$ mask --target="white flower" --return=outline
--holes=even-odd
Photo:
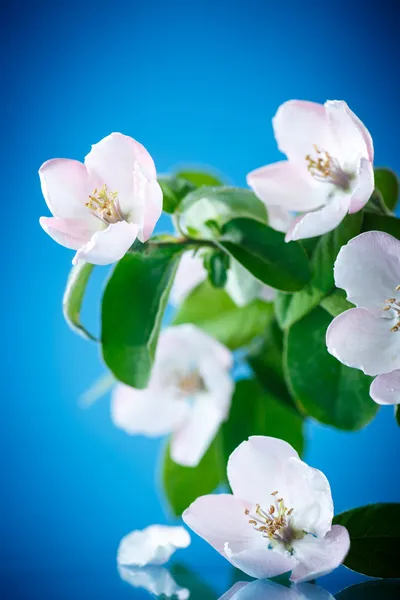
[[[396,405],[400,404],[400,370],[397,370],[390,373],[380,375],[371,383],[370,394],[371,398],[377,403],[383,405]]]
[[[288,159],[255,170],[248,174],[247,182],[256,194],[269,207],[278,207],[302,214],[293,222],[286,235],[287,241],[318,236],[332,230],[342,221],[346,214],[359,211],[368,201],[374,189],[373,156],[373,145],[371,137],[365,126],[343,101],[328,101],[323,105],[311,102],[292,100],[281,105],[273,120],[273,127],[278,146]]]
[[[119,133],[113,133],[93,146],[83,164],[75,160],[63,159],[55,159],[44,162],[39,171],[42,191],[48,207],[54,216],[51,218],[41,217],[40,223],[44,230],[56,241],[66,247],[77,251],[73,261],[74,265],[81,260],[100,265],[110,264],[122,258],[137,237],[142,242],[149,238],[162,212],[162,192],[156,178],[156,171],[153,160],[145,148],[135,140]]]
[[[118,569],[121,579],[125,581],[135,588],[141,588],[146,590],[157,597],[177,598],[179,600],[187,600],[190,596],[190,591],[186,588],[181,588],[175,581],[167,569],[163,567],[155,566],[151,566],[143,568],[136,568],[119,566]]]
[[[229,373],[233,363],[232,353],[213,338],[194,326],[185,324],[165,329],[161,334],[159,339],[154,366],[148,388],[144,390],[138,390],[119,383],[113,391],[111,410],[114,424],[132,435],[139,434],[156,437],[172,433],[171,456],[174,461],[185,466],[196,466],[199,462],[217,433],[222,422],[228,418],[233,390],[233,382]]]
[[[259,580],[251,582],[240,582],[236,584],[218,600],[334,600],[333,596],[327,591],[317,585],[305,583],[299,584],[292,584],[291,587],[286,587],[271,581],[264,581]]]
[[[174,527],[163,525],[152,525],[143,530],[135,530],[124,537],[121,541],[118,549],[117,558],[117,564],[124,566],[141,567],[149,565],[162,565],[166,563],[177,549],[186,548],[190,545],[191,541],[189,533],[182,527]]]
[[[341,564],[349,549],[349,534],[344,527],[337,525],[332,526],[333,506],[329,483],[321,472],[306,465],[291,446],[282,440],[255,435],[241,444],[232,454],[228,462],[227,475],[233,494],[209,495],[198,498],[183,514],[184,522],[208,542],[235,566],[251,576],[259,579],[270,578],[291,571],[291,580],[295,582],[309,581],[328,573]]]
[[[335,285],[346,290],[348,300],[357,306],[344,312],[334,319],[328,329],[326,338],[328,351],[345,365],[360,369],[369,375],[385,374],[400,369],[400,242],[393,237],[383,232],[367,232],[358,236],[341,248],[334,267]]]

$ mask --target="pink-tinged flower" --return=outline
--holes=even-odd
[[[251,576],[259,579],[270,578],[291,571],[291,581],[298,582],[311,580],[330,572],[341,564],[349,549],[349,535],[345,527],[337,525],[332,526],[333,506],[329,483],[323,473],[306,465],[288,443],[271,437],[255,436],[244,442],[233,452],[228,461],[227,474],[233,494],[209,495],[198,498],[183,514],[184,522],[209,543],[235,566]]]
[[[400,370],[397,370],[390,373],[379,375],[372,383],[370,389],[370,396],[375,402],[381,405],[395,405],[400,404]]]
[[[122,566],[141,567],[149,565],[162,565],[166,563],[177,549],[186,548],[190,545],[191,541],[189,533],[182,527],[174,527],[163,525],[152,525],[142,530],[136,530],[131,532],[122,539],[119,546],[117,554],[117,563]]]
[[[41,217],[40,222],[43,229],[56,241],[66,247],[77,251],[73,261],[74,265],[81,260],[100,265],[110,264],[122,258],[137,237],[142,242],[149,238],[162,212],[162,192],[156,178],[156,170],[152,157],[142,145],[130,137],[114,132],[92,147],[83,164],[75,160],[65,159],[53,159],[46,162],[41,166],[39,173],[43,195],[52,214],[53,218]]]
[[[114,424],[131,435],[139,434],[154,437],[171,434],[171,455],[173,460],[181,465],[193,467],[197,465],[213,440],[221,424],[228,418],[233,390],[233,383],[230,373],[233,361],[231,352],[209,335],[192,325],[186,324],[165,329],[160,335],[153,369],[148,389],[140,390],[118,383],[112,395],[111,413]]]
[[[335,285],[346,290],[348,300],[357,306],[344,312],[334,319],[328,329],[326,338],[328,351],[345,365],[359,369],[369,375],[377,375],[392,372],[400,368],[400,242],[388,234],[376,231],[364,233],[354,238],[340,250],[334,268]]]
[[[158,566],[152,566],[140,568],[130,567],[126,567],[119,565],[118,570],[121,579],[135,588],[140,588],[145,590],[155,597],[172,598],[179,600],[188,600],[190,596],[190,590],[179,586],[170,573],[167,568]]]
[[[347,214],[359,211],[368,201],[374,189],[373,156],[373,144],[370,134],[364,125],[343,101],[328,101],[323,105],[312,102],[294,100],[281,104],[273,120],[274,133],[280,150],[286,155],[288,160],[261,167],[248,174],[247,181],[258,197],[269,207],[279,207],[300,214],[291,225],[286,236],[287,241],[318,236],[335,229]]]
[[[268,580],[259,580],[251,582],[241,582],[237,583],[218,600],[334,600],[333,596],[327,591],[317,585],[305,583],[297,584],[293,584],[289,587],[284,586]]]

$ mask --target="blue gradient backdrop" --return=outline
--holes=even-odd
[[[166,520],[155,485],[155,470],[162,444],[142,438],[130,438],[110,425],[108,399],[104,398],[89,410],[79,409],[76,398],[103,372],[96,347],[75,336],[63,322],[60,303],[73,254],[52,242],[40,229],[37,218],[48,213],[40,191],[37,169],[43,161],[53,157],[83,158],[90,146],[112,131],[121,131],[142,141],[151,152],[160,172],[184,162],[214,165],[236,184],[243,185],[247,171],[279,158],[270,124],[278,105],[291,97],[314,100],[345,99],[371,130],[376,145],[376,163],[400,170],[398,91],[398,41],[394,3],[338,1],[334,3],[278,1],[128,2],[20,2],[3,4],[1,44],[4,88],[2,94],[2,218],[1,239],[3,264],[0,447],[2,466],[0,566],[6,599],[141,598],[142,594],[119,582],[114,558],[119,539],[131,529]],[[331,481],[337,511],[370,502],[400,500],[398,478],[399,434],[390,408],[381,410],[375,421],[363,431],[349,435],[312,423],[308,428],[307,461],[323,470]],[[201,571],[220,593],[229,584],[228,564],[197,538],[181,560]],[[98,325],[99,292],[106,269],[98,269],[86,301],[85,318],[94,329]],[[344,569],[321,580],[332,591],[360,578]]]

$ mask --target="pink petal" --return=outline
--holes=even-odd
[[[325,108],[323,105],[312,102],[296,100],[291,100],[281,105],[272,121],[275,135],[280,151],[284,153],[290,160],[306,168],[306,155],[314,152],[314,145],[325,151],[330,151],[333,141],[330,127]]]
[[[73,264],[77,264],[81,259],[93,264],[104,265],[111,264],[121,259],[136,239],[139,228],[137,225],[123,221],[109,225],[105,230],[96,232],[90,241],[78,251],[73,260]]]
[[[91,226],[94,230],[98,228],[96,224],[96,219],[85,205],[89,198],[98,184],[98,179],[94,176],[89,175],[85,165],[75,160],[63,159],[54,159],[46,162],[39,168],[39,175],[43,194],[47,204],[52,214],[56,217],[64,219],[81,219],[91,223]]]
[[[248,575],[255,578],[262,579],[270,578],[278,576],[288,572],[296,568],[297,560],[287,552],[285,555],[273,550],[269,549],[264,537],[264,547],[251,547],[235,552],[234,549],[235,545],[230,543],[225,545],[225,554],[233,565],[241,570]]]
[[[247,176],[247,182],[256,194],[267,206],[277,206],[290,211],[307,211],[315,209],[324,204],[329,190],[327,184],[317,184],[313,185],[313,181],[311,177],[303,177],[300,170],[296,164],[288,161],[281,161],[257,169],[251,172]]]
[[[350,540],[348,532],[345,527],[338,525],[334,525],[324,538],[318,538],[311,535],[307,535],[303,538],[293,542],[294,555],[299,562],[292,572],[290,579],[295,582],[309,581],[317,578],[329,573],[335,569],[342,563],[348,552],[350,547]]]
[[[372,382],[370,390],[370,395],[373,400],[379,404],[384,405],[395,405],[400,404],[400,370],[397,370],[390,373],[380,375]]]
[[[400,368],[400,341],[399,332],[390,332],[391,327],[395,324],[393,319],[384,318],[382,311],[359,308],[354,308],[344,312],[333,320],[328,329],[326,339],[328,351],[345,365],[360,369],[367,375],[376,375],[392,371]]]
[[[93,234],[93,231],[87,228],[87,222],[81,220],[71,219],[61,219],[54,217],[50,218],[42,217],[38,221],[46,233],[54,240],[63,246],[75,250],[79,250],[84,245],[89,242]]]
[[[334,268],[334,274],[336,286],[345,290],[349,301],[358,306],[369,308],[383,308],[386,298],[395,297],[400,298],[400,294],[394,290],[400,282],[400,242],[388,234],[376,231],[364,233],[354,238],[341,249],[336,260]]]
[[[346,102],[342,101],[326,101],[325,106],[329,122],[331,126],[337,147],[341,158],[343,157],[350,163],[358,156],[362,156],[368,159],[372,164],[374,156],[373,142],[370,134],[368,130],[358,117],[351,111]]]
[[[349,209],[351,196],[348,194],[336,193],[326,206],[317,210],[310,212],[295,220],[293,224],[286,234],[286,241],[304,239],[322,235],[336,228],[345,217]]]
[[[113,423],[130,435],[145,435],[151,437],[163,436],[170,433],[180,426],[188,415],[189,409],[186,403],[170,397],[166,394],[161,397],[160,392],[151,388],[140,390],[118,383],[114,389],[111,401],[111,415]]]
[[[156,179],[148,176],[138,162],[135,162],[133,174],[133,203],[130,212],[130,220],[140,225],[140,229],[138,237],[144,243],[152,234],[156,224],[160,217],[162,212],[163,198],[162,190]]]
[[[368,202],[374,190],[374,172],[372,163],[365,158],[361,158],[360,167],[356,182],[356,186],[352,194],[350,204],[349,213],[355,213],[362,209]]]
[[[285,441],[271,437],[259,436],[251,436],[248,441],[242,442],[230,456],[227,467],[228,480],[235,497],[256,504],[270,503],[271,495],[276,489],[285,498],[286,485],[285,470],[288,460],[292,457],[299,458],[297,452]]]

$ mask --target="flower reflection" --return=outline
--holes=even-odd
[[[163,596],[169,598],[173,597],[179,600],[187,600],[190,596],[190,591],[186,588],[180,587],[171,575],[167,568],[158,566],[150,566],[142,568],[119,566],[118,569],[121,579],[135,588],[142,588],[146,590],[151,594],[158,596]]]
[[[270,581],[264,580],[260,580],[247,583],[237,583],[227,592],[219,600],[334,600],[332,595],[327,591],[317,585],[304,583],[300,584],[294,584],[290,587],[286,587]]]

